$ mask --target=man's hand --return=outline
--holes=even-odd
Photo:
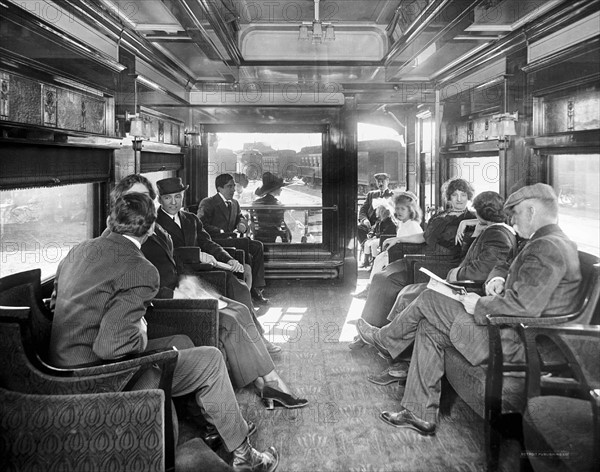
[[[486,295],[490,296],[501,295],[504,293],[505,280],[499,277],[497,277],[492,279],[486,284],[485,289]]]
[[[204,252],[200,252],[200,256],[199,259],[201,263],[205,263],[213,265],[216,265],[217,261],[213,256],[209,254]]]
[[[231,260],[227,262],[232,268],[234,272],[238,272],[242,273],[244,272],[244,268],[243,265],[236,260],[234,259]]]
[[[362,225],[369,229],[371,229],[371,225],[370,221],[366,218],[364,218],[361,222]]]
[[[460,300],[464,307],[468,314],[474,314],[477,301],[481,298],[478,294],[470,292],[463,296],[461,296]]]
[[[239,233],[243,234],[246,233],[247,229],[247,227],[244,223],[240,222],[237,226],[236,229],[237,229]]]

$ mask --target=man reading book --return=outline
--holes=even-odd
[[[395,358],[414,342],[401,410],[397,412],[382,412],[379,417],[391,426],[412,428],[421,434],[430,435],[435,434],[441,387],[441,378],[444,373],[444,349],[454,347],[473,365],[480,365],[488,359],[488,334],[486,325],[486,315],[537,317],[570,312],[577,306],[576,296],[581,279],[581,275],[576,245],[557,226],[558,210],[557,196],[551,186],[540,183],[524,187],[510,195],[504,207],[512,214],[512,225],[520,236],[529,240],[510,265],[503,263],[492,270],[486,283],[486,296],[479,297],[475,294],[468,294],[459,302],[431,290],[426,290],[388,325],[382,328],[376,328],[359,319],[357,327],[363,341],[374,346],[388,358]],[[507,362],[521,362],[524,358],[524,350],[515,331],[510,328],[502,331],[502,349]]]

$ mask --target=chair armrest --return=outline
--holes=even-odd
[[[563,390],[573,396],[573,392],[577,392],[577,397],[587,399],[594,402],[595,390],[600,389],[600,372],[597,366],[597,360],[600,356],[600,326],[573,324],[558,326],[520,326],[520,334],[525,340],[527,364],[527,392],[528,398],[539,396],[544,382],[541,376],[543,369],[538,349],[538,338],[548,338],[557,347],[566,360],[569,370],[573,377],[568,389]]]
[[[456,267],[458,264],[454,258],[445,256],[427,255],[408,255],[404,257],[410,268],[408,272],[412,275],[413,279],[412,283],[429,282],[429,277],[419,270],[422,267],[428,269],[436,275],[442,278],[445,278],[450,270]]]
[[[150,339],[178,334],[185,334],[191,339],[195,346],[213,346],[218,347],[219,318],[218,303],[217,299],[154,299],[145,316],[148,323],[148,335]]]
[[[511,326],[515,327],[523,324],[529,326],[551,326],[567,322],[576,315],[563,315],[539,317],[517,317],[502,315],[486,315],[489,324],[497,326]]]
[[[391,263],[404,257],[409,254],[422,254],[426,246],[425,244],[409,243],[399,243],[392,246],[388,249],[389,261]]]
[[[223,249],[232,257],[237,260],[240,264],[244,265],[245,263],[245,254],[243,250],[242,249],[238,249],[235,247],[224,246]]]

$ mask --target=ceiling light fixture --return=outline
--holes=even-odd
[[[310,40],[314,43],[319,44],[324,41],[331,41],[335,40],[335,32],[334,25],[329,22],[324,22],[320,20],[319,13],[319,6],[320,0],[314,0],[314,4],[315,10],[313,22],[303,22],[299,27],[299,33],[298,40]]]

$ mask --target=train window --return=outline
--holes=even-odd
[[[358,192],[360,197],[376,187],[373,178],[374,173],[384,172],[390,175],[389,188],[394,189],[398,188],[404,190],[406,186],[406,174],[404,154],[405,146],[404,137],[395,130],[389,127],[359,122],[357,127],[358,141]]]
[[[1,241],[0,250],[2,269],[2,276],[35,268],[41,268],[43,279],[55,274],[58,264],[67,253],[71,247],[83,240],[93,237],[94,184],[76,184],[65,186],[21,189],[0,191],[0,225]]]
[[[239,189],[234,196],[251,219],[255,238],[267,243],[281,242],[296,243],[322,243],[322,133],[268,133],[216,132],[209,135],[208,157],[209,175],[209,194],[215,194],[214,177],[220,173],[243,174],[247,177],[247,187]],[[265,193],[256,193],[274,186],[277,179],[283,179],[284,184],[279,195],[274,196],[275,200],[264,198]],[[264,183],[262,176],[266,173],[272,174],[272,183]],[[261,203],[272,207],[264,210],[255,210]],[[281,213],[271,205],[280,205],[286,208]]]
[[[600,176],[600,154],[558,154],[548,156],[551,170],[551,182],[558,196],[559,204],[559,222],[561,227],[570,238],[577,243],[579,249],[600,256],[600,223],[599,219],[600,201],[600,192],[598,188],[598,183]]]
[[[500,192],[500,159],[498,155],[492,155],[490,156],[468,157],[453,157],[448,159],[449,174],[450,178],[458,177],[467,180],[473,185],[476,195],[481,192],[486,191],[491,191]]]

